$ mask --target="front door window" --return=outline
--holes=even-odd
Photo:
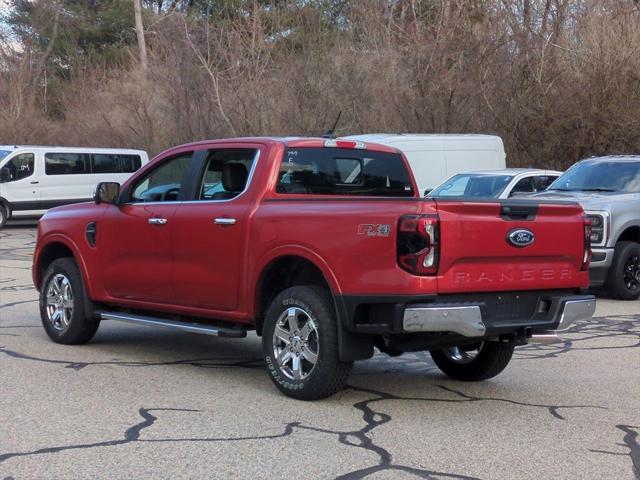
[[[164,162],[144,177],[134,185],[129,202],[134,203],[165,202],[177,201],[188,169],[192,158],[192,153],[187,153]]]
[[[23,154],[20,154],[9,160],[2,168],[2,178],[4,182],[12,182],[24,179],[30,177],[34,172],[34,154],[30,153]]]

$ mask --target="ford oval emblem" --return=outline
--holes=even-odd
[[[507,238],[508,243],[516,247],[522,248],[530,245],[534,243],[535,237],[534,233],[527,229],[519,228],[509,232]]]

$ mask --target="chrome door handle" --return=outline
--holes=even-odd
[[[153,217],[155,218],[150,218],[148,219],[148,223],[152,225],[164,225],[167,223],[167,219],[165,218],[161,218]]]
[[[233,225],[237,222],[235,218],[215,218],[213,222],[217,225]]]

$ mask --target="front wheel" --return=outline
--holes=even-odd
[[[607,284],[607,289],[610,295],[614,298],[624,300],[637,300],[640,296],[640,243],[625,241],[621,241],[616,244],[613,261],[608,273]]]
[[[468,346],[451,347],[444,349],[430,351],[432,359],[442,372],[453,379],[465,381],[479,381],[491,378],[502,372],[511,360],[515,345],[487,341]]]
[[[262,335],[263,351],[266,365],[271,378],[278,389],[288,396],[303,400],[314,400],[328,397],[342,389],[351,370],[353,362],[344,362],[339,360],[337,321],[333,304],[329,294],[325,289],[313,286],[299,286],[286,289],[274,298],[266,314]]]
[[[42,323],[47,334],[54,342],[64,344],[80,344],[85,343],[92,339],[96,332],[100,322],[93,315],[91,308],[91,302],[87,299],[81,275],[76,263],[72,258],[60,258],[53,261],[44,275],[40,291],[40,311]]]

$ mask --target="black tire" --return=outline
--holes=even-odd
[[[430,351],[431,357],[440,370],[448,376],[454,379],[464,381],[481,381],[494,377],[503,371],[510,362],[515,346],[511,344],[492,342],[483,342],[477,355],[471,360],[465,363],[458,362],[454,360],[443,350],[434,350]]]
[[[8,213],[6,208],[2,205],[0,205],[0,229],[2,229],[5,225],[8,219]]]
[[[332,300],[327,290],[314,286],[297,286],[286,289],[276,296],[267,310],[262,333],[263,352],[268,372],[276,387],[287,396],[302,400],[315,400],[329,397],[343,388],[354,362],[344,362],[339,359],[337,320]],[[288,373],[279,365],[274,348],[274,335],[276,326],[292,307],[299,309],[304,321],[305,315],[314,320],[317,354],[317,360],[304,379],[295,379],[291,377],[292,369]]]
[[[616,244],[612,264],[608,272],[606,286],[608,292],[611,297],[622,300],[635,300],[640,298],[640,280],[637,276],[640,271],[640,244],[629,241],[621,241]],[[635,270],[630,272],[630,268]]]
[[[85,343],[93,338],[99,326],[100,321],[93,314],[93,307],[86,295],[84,286],[80,272],[74,259],[66,257],[54,260],[48,268],[42,280],[39,303],[42,323],[47,334],[54,342],[68,345]],[[70,288],[72,310],[67,309],[64,313],[67,322],[66,326],[61,319],[58,326],[50,317],[47,299],[50,288],[55,288],[54,283],[59,284],[62,277],[66,279],[64,285],[69,284]],[[58,319],[62,318],[58,315]]]

